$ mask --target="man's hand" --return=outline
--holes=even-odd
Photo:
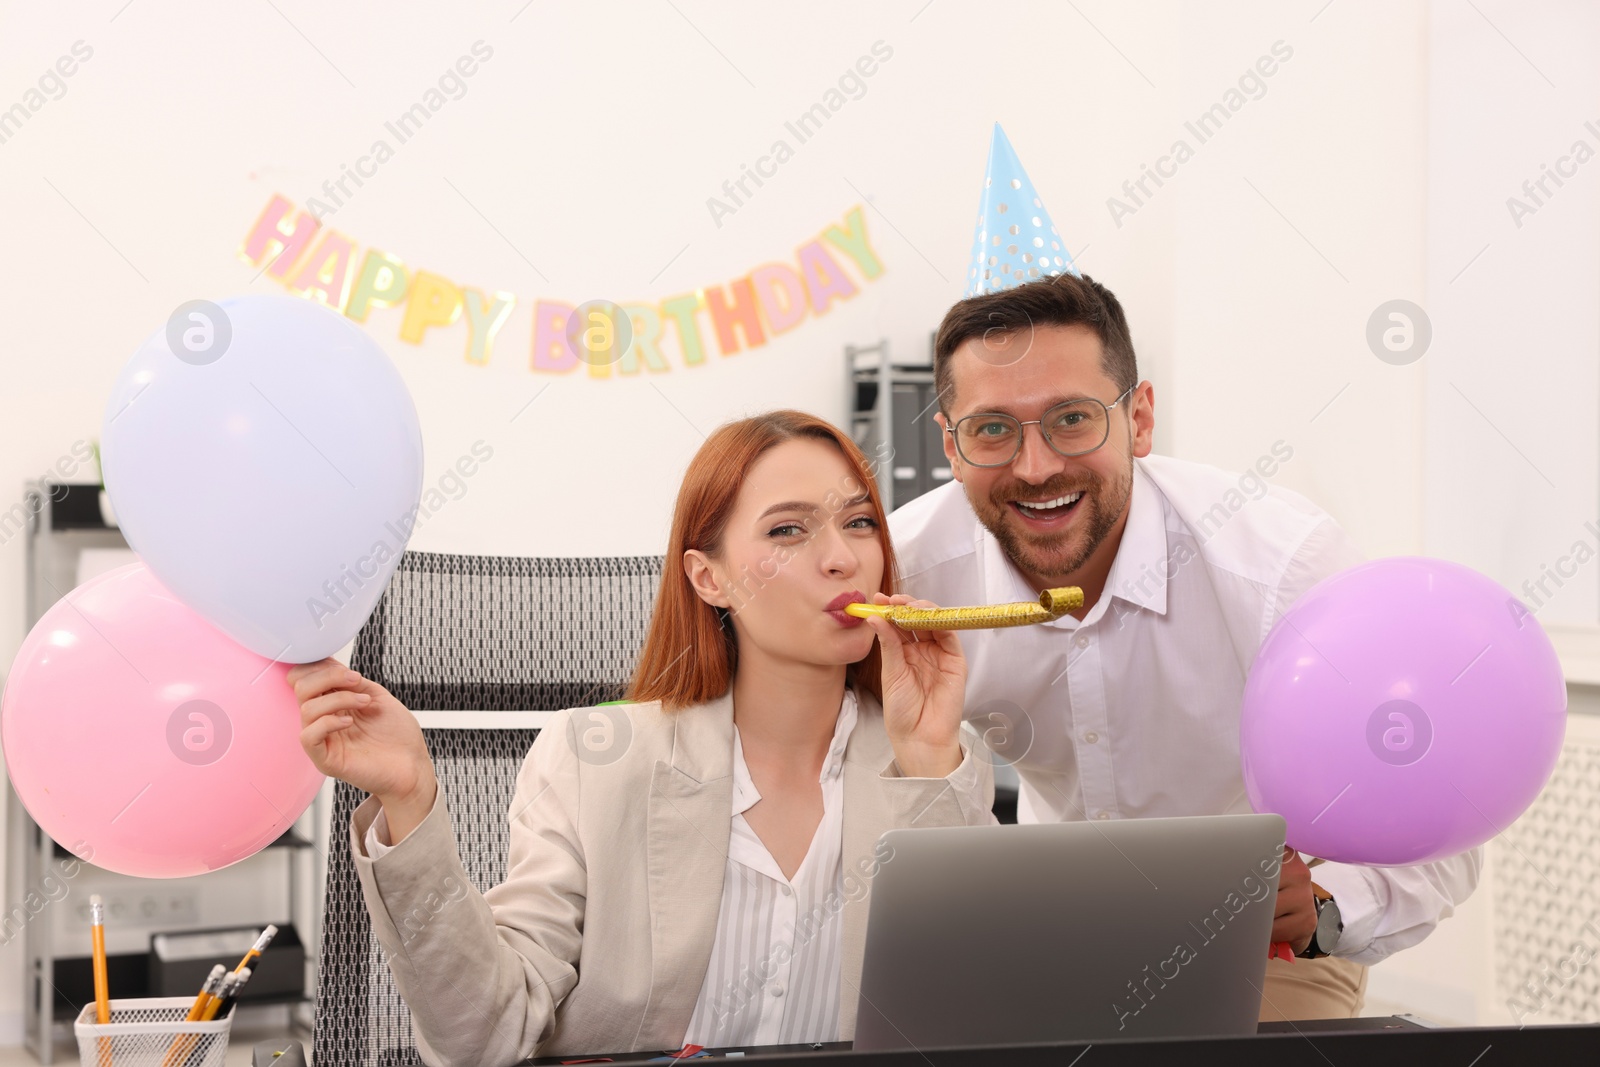
[[[1296,956],[1307,948],[1315,932],[1318,920],[1309,868],[1305,862],[1293,848],[1286,846],[1281,865],[1275,916],[1271,936],[1272,942],[1289,942]]]

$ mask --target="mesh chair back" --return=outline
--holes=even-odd
[[[377,608],[358,636],[351,665],[386,686],[403,704],[414,710],[556,710],[620,699],[636,664],[654,604],[663,557],[551,558],[495,557],[406,552]]]
[[[351,667],[383,685],[412,710],[556,710],[621,698],[642,646],[661,571],[661,557],[543,559],[470,556],[407,552],[355,644]],[[413,1041],[410,1015],[396,990],[369,921],[351,858],[347,826],[364,794],[339,781],[331,818],[313,1062],[344,1067],[420,1064]],[[506,815],[519,767],[538,730],[522,728],[430,729],[423,730],[442,787],[451,798],[451,815],[465,871],[482,891],[503,880],[509,843]]]

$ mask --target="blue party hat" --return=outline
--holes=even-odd
[[[1065,273],[1080,275],[1064,243],[1001,126],[995,122],[984,186],[982,191],[965,297],[1002,290],[1042,277]]]

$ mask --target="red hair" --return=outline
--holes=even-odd
[[[884,562],[881,592],[894,593],[896,564],[877,484],[865,455],[849,436],[826,421],[796,410],[779,410],[725,424],[711,434],[688,465],[676,502],[663,572],[648,634],[627,696],[634,701],[660,700],[667,711],[716,699],[729,690],[739,657],[734,633],[722,625],[722,609],[704,602],[691,585],[682,565],[686,550],[695,549],[718,556],[726,528],[747,473],[764,453],[785,441],[808,438],[828,442],[837,447],[870,501]],[[847,681],[881,699],[881,653],[876,641],[866,657],[847,668]]]

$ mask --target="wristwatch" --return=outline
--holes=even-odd
[[[1306,949],[1298,954],[1299,958],[1316,959],[1330,955],[1336,947],[1343,929],[1342,915],[1331,893],[1313,882],[1312,887],[1318,919],[1313,935]]]

